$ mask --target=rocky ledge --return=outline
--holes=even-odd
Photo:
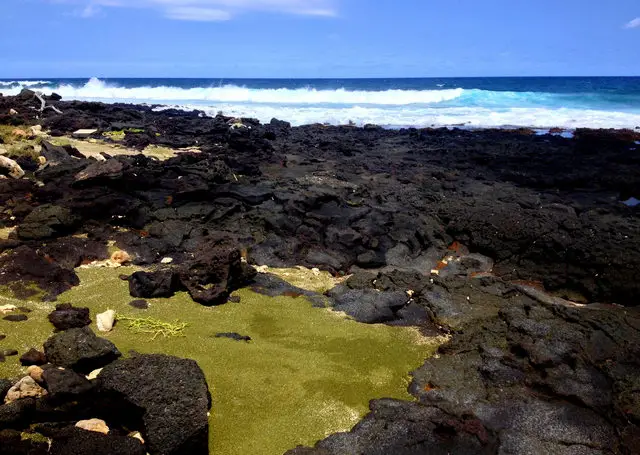
[[[17,159],[27,176],[0,180],[1,224],[16,231],[0,243],[0,283],[17,295],[41,294],[48,301],[79,282],[73,267],[109,258],[105,244],[112,242],[145,271],[126,277],[133,297],[157,297],[186,289],[196,301],[209,305],[223,304],[233,289],[249,284],[266,293],[305,293],[256,274],[246,265],[313,266],[350,279],[315,301],[345,312],[361,322],[414,325],[426,332],[450,334],[452,339],[412,375],[410,390],[417,401],[372,400],[370,413],[351,432],[332,435],[312,448],[295,448],[289,453],[346,454],[500,453],[601,454],[638,454],[640,428],[640,328],[639,299],[640,241],[637,200],[640,194],[639,132],[578,130],[570,138],[524,130],[407,129],[392,131],[372,126],[362,128],[315,125],[293,128],[278,119],[265,126],[252,119],[209,118],[198,112],[159,111],[151,107],[72,102],[49,99],[60,111],[33,112],[30,94],[18,97],[0,97],[0,123],[12,123],[21,131],[36,123],[53,136],[69,134],[80,128],[96,128],[92,141],[113,142],[111,130],[123,131],[122,143],[141,150],[150,144],[175,148],[198,148],[162,162],[143,155],[85,158],[71,146],[54,145],[48,136],[32,154]],[[118,360],[105,369],[118,378],[133,370]],[[124,380],[125,384],[110,389],[115,395],[131,393]],[[128,404],[140,407],[134,396]]]
[[[61,305],[49,318],[60,322],[60,313],[66,313],[65,323],[66,329],[53,334],[44,344],[44,353],[33,349],[21,357],[22,364],[28,367],[28,375],[14,383],[5,379],[0,384],[0,438],[0,454],[118,454],[122,455],[167,454],[208,454],[208,411],[212,404],[204,374],[194,361],[160,354],[132,354],[129,358],[121,359],[121,353],[109,340],[97,337],[89,327],[88,309]]]

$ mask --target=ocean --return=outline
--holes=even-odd
[[[471,128],[492,127],[517,127],[574,129],[579,127],[602,128],[640,128],[640,77],[540,77],[506,78],[414,78],[392,79],[204,79],[114,78],[23,80],[0,80],[0,93],[7,95],[17,94],[24,86],[47,93],[56,92],[68,100],[89,100],[107,102],[143,103],[188,110],[197,109],[211,115],[221,112],[228,116],[257,118],[265,123],[275,117],[297,125],[315,123],[344,124],[352,122],[358,125],[373,124],[391,128],[407,127],[458,126]]]

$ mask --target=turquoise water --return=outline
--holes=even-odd
[[[253,117],[267,122],[274,116],[296,124],[320,123],[342,124],[352,121],[358,124],[373,123],[390,127],[414,126],[418,127],[462,125],[473,127],[523,126],[544,128],[557,127],[596,127],[633,128],[640,127],[640,77],[599,77],[537,78],[427,78],[403,79],[88,79],[49,79],[25,81],[0,80],[0,93],[16,94],[24,87],[61,94],[65,99],[94,100],[109,102],[147,103],[189,109],[199,109],[212,116],[220,110],[227,115]]]

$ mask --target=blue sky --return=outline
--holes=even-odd
[[[2,0],[2,38],[0,42],[0,78],[81,77],[373,77],[571,75],[640,75],[640,2],[636,0],[599,1],[593,0],[539,0],[535,2],[495,0]]]

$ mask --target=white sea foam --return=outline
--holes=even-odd
[[[634,128],[640,125],[640,114],[633,114],[595,110],[528,108],[513,108],[499,111],[476,107],[425,108],[394,108],[356,107],[331,109],[316,107],[281,107],[246,105],[221,105],[210,108],[192,105],[179,107],[186,110],[195,109],[202,109],[209,115],[214,115],[219,111],[231,116],[256,118],[263,122],[267,122],[274,117],[286,120],[295,125],[301,125],[315,123],[346,124],[352,121],[358,125],[371,124],[394,128],[404,127],[459,126],[476,128],[518,126],[531,127],[547,129],[555,127],[573,129],[581,127],[598,128]]]
[[[38,85],[44,85],[52,83],[49,81],[40,80],[36,81],[31,81],[24,80],[20,81],[0,81],[0,87],[8,87],[16,85],[18,85],[21,87],[30,87]],[[19,88],[18,91],[20,90]]]
[[[485,127],[521,126],[543,129],[557,127],[572,129],[580,127],[603,128],[634,128],[640,126],[640,111],[619,111],[602,108],[583,109],[567,103],[563,97],[552,94],[531,92],[496,92],[474,89],[408,90],[364,91],[360,90],[299,88],[257,89],[229,85],[214,87],[185,88],[164,86],[122,87],[94,78],[84,85],[76,86],[68,84],[52,85],[39,89],[47,93],[55,91],[67,99],[113,102],[158,104],[186,109],[201,109],[211,116],[221,111],[227,115],[241,117],[253,117],[265,122],[274,117],[289,121],[295,125],[315,123],[344,124],[352,121],[360,125],[370,123],[388,127],[410,127],[446,126]],[[18,94],[23,86],[6,86],[5,95]],[[48,81],[21,81],[41,86]]]
[[[274,89],[255,89],[230,85],[215,87],[207,87],[185,88],[165,86],[155,87],[148,86],[129,88],[111,85],[93,77],[88,83],[80,87],[64,84],[44,91],[54,91],[65,98],[128,101],[163,102],[196,102],[243,103],[300,104],[383,105],[401,105],[437,103],[456,99],[464,93],[464,89],[438,90],[397,90],[375,91],[352,91],[343,89],[331,90],[319,90],[311,88],[291,89],[284,88]],[[19,89],[12,89],[7,94],[19,93]]]

